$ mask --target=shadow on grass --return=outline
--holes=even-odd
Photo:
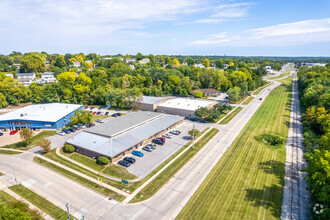
[[[273,184],[269,186],[266,186],[262,189],[246,189],[245,200],[249,201],[255,207],[262,207],[270,211],[275,218],[279,219],[281,215],[281,210],[283,195],[284,182],[285,170],[285,164],[281,162],[273,160],[263,162],[259,163],[259,168],[266,173],[271,175],[275,175],[278,181],[278,184]]]

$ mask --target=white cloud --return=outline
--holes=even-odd
[[[199,23],[212,24],[222,22],[226,20],[224,19],[202,19],[195,21],[195,23]]]
[[[189,44],[194,45],[206,45],[247,46],[274,45],[297,45],[305,43],[314,42],[326,42],[330,41],[330,17],[325,19],[313,20],[307,20],[303,21],[284,24],[275,25],[262,28],[251,29],[244,31],[230,34],[226,33],[221,33],[213,35],[207,36],[203,39],[194,41]]]
[[[243,2],[239,3],[237,3],[225,4],[219,5],[215,7],[215,13],[211,16],[213,17],[220,18],[226,18],[243,17],[248,15],[248,12],[253,3]]]

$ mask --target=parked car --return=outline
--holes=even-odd
[[[259,100],[262,100],[262,98],[259,98]]]
[[[148,152],[150,152],[154,149],[152,147],[148,146],[144,146],[142,149]]]
[[[100,119],[99,119],[95,121],[99,123],[104,123],[104,120]]]
[[[16,130],[14,130],[10,132],[10,135],[13,135],[17,133],[19,131]]]
[[[166,138],[171,139],[171,137],[172,135],[168,133],[167,133],[163,135],[162,136]]]
[[[101,110],[102,108],[102,106],[99,106],[98,110]]]
[[[63,132],[67,134],[70,134],[72,132],[68,129],[62,129]]]
[[[200,120],[201,123],[206,123],[206,120]]]
[[[120,160],[120,162],[119,160],[117,164],[122,166],[124,167],[128,167],[132,164],[130,163],[129,162],[124,160]]]
[[[90,113],[93,113],[93,111],[90,111]]]
[[[181,132],[177,130],[173,130],[169,132],[170,134],[179,135]]]
[[[3,136],[3,134],[4,133],[0,132],[0,136]]]
[[[95,126],[95,123],[91,123],[93,122],[89,123],[90,128],[91,127]]]
[[[85,107],[84,105],[84,109],[86,109],[90,107],[86,105]]]
[[[81,129],[76,125],[73,125],[72,127],[77,130]]]
[[[136,162],[135,158],[131,157],[125,157],[124,160],[132,164],[134,164]]]
[[[117,113],[116,112],[117,116],[122,116],[122,113]]]
[[[87,128],[86,127],[86,126],[82,124],[78,124],[77,126],[82,128],[81,129]]]
[[[90,107],[90,110],[94,109],[94,107]]]
[[[59,135],[64,136],[66,134],[62,131],[57,131],[56,133]]]
[[[103,112],[99,111],[98,110],[97,115],[99,115]]]
[[[105,107],[107,109],[111,108],[111,105],[110,104]]]
[[[68,129],[72,132],[75,132],[77,130],[73,127],[72,127]]]
[[[152,149],[156,149],[157,145],[153,144],[148,144],[147,146],[151,147]]]
[[[156,144],[163,145],[165,144],[165,142],[159,139],[154,139],[152,142]]]
[[[105,112],[105,115],[109,115],[109,112]]]
[[[115,113],[110,116],[114,117],[118,117],[117,113]]]
[[[131,152],[133,153],[132,154],[139,157],[143,157],[144,155],[142,152],[135,150]]]
[[[95,112],[91,113],[94,115],[97,113]]]
[[[164,142],[167,140],[163,137],[157,137],[159,138],[155,138],[160,140]]]

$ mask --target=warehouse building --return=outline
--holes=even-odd
[[[59,129],[69,123],[71,117],[76,110],[84,109],[82,105],[72,104],[52,103],[47,104],[30,105],[10,112],[2,115],[0,115],[0,129],[19,130],[22,128],[39,129]]]
[[[167,100],[171,99],[173,97],[161,97],[147,96],[143,96],[143,98],[137,105],[137,109],[143,110],[146,111],[154,111],[156,110],[158,105],[166,101]]]
[[[211,108],[217,103],[214,101],[212,101],[200,99],[177,98],[175,99],[171,99],[164,102],[158,105],[157,110],[157,112],[160,112],[168,114],[184,116],[185,117],[196,117],[194,113],[197,109],[201,107]]]
[[[92,157],[105,156],[112,159],[115,161],[119,159],[127,153],[132,151],[138,147],[149,142],[153,138],[162,134],[175,127],[183,121],[183,117],[163,114],[162,113],[139,111],[140,112],[131,113],[121,117],[115,118],[103,124],[87,129],[68,140],[65,142],[76,147],[77,152]]]

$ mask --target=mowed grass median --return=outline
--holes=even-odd
[[[284,184],[286,154],[284,145],[275,149],[255,140],[255,136],[266,133],[274,134],[286,138],[288,134],[290,114],[292,81],[292,77],[282,81],[283,84],[273,90],[268,97],[249,121],[245,127],[202,184],[178,216],[177,219],[280,219]]]
[[[226,124],[230,122],[243,108],[241,107],[237,107],[236,109],[232,111],[229,115],[220,122],[218,123],[221,124]]]

